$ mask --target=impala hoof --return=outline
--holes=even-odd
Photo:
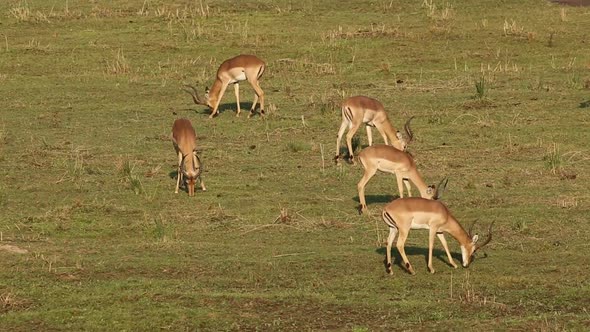
[[[390,263],[386,263],[386,273],[390,275],[393,275],[392,266],[392,264]]]
[[[359,215],[363,215],[362,214],[367,212],[367,207],[361,204],[362,205],[359,205],[358,209]]]

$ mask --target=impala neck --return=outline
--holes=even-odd
[[[418,171],[414,169],[411,174],[410,177],[415,186],[417,187],[420,192],[421,197],[424,198],[428,199],[432,199],[432,195],[428,194],[427,191],[428,190],[428,186],[424,181],[418,172]]]
[[[389,121],[385,121],[383,125],[384,128],[383,128],[389,141],[390,141],[390,144],[397,148],[397,149],[402,150],[400,142],[396,135],[397,130],[393,127]]]
[[[218,97],[221,91],[222,86],[223,84],[221,80],[220,79],[216,79],[211,88],[209,92],[209,98],[212,102],[212,100],[217,100]]]
[[[470,236],[453,216],[449,214],[449,221],[446,226],[446,231],[450,234],[459,242],[461,246],[468,246],[472,242]]]
[[[462,263],[463,267],[467,267],[469,265],[471,256],[473,254],[474,248],[473,250],[474,245],[471,237],[453,216],[449,214],[449,219],[446,225],[445,230],[459,242],[461,248],[462,258]]]

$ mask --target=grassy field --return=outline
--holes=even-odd
[[[130,0],[106,1],[58,0],[1,1],[0,7],[0,331],[76,330],[331,330],[354,331],[405,330],[590,330],[589,217],[590,149],[590,8],[561,6],[542,1],[388,1],[296,1]],[[379,217],[382,206],[398,195],[394,176],[379,173],[366,187],[370,214],[358,216],[356,184],[363,174],[360,166],[332,164],[341,115],[339,105],[343,98],[361,93],[381,100],[397,128],[411,116],[416,137],[410,148],[427,183],[434,183],[447,176],[451,179],[443,200],[465,226],[478,219],[478,231],[484,234],[488,223],[495,221],[494,239],[468,269],[451,269],[440,244],[436,243],[435,275],[426,272],[427,232],[410,232],[406,250],[418,274],[411,276],[400,267],[397,249],[394,276],[387,275],[383,264],[387,229]],[[195,105],[179,87],[187,83],[210,87],[220,62],[241,53],[256,54],[268,64],[260,86],[265,90],[268,117],[236,118],[233,91],[228,88],[218,118],[208,120],[209,109]],[[208,192],[174,194],[176,158],[169,136],[174,119],[187,116],[196,129]],[[242,83],[243,110],[249,108],[254,90]],[[457,242],[449,239],[456,260],[461,259]],[[357,135],[363,147],[368,142],[363,128]]]

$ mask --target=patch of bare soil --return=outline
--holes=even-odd
[[[24,254],[28,253],[28,250],[20,248],[16,246],[12,245],[0,245],[0,250],[3,250],[11,253]]]

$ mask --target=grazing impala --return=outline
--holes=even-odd
[[[455,269],[458,265],[454,262],[442,232],[450,233],[461,245],[461,253],[463,260],[463,267],[467,267],[473,260],[473,254],[492,240],[492,227],[494,223],[490,224],[487,237],[481,244],[476,244],[479,236],[470,234],[473,228],[472,224],[467,233],[443,203],[419,197],[409,197],[394,200],[383,208],[383,219],[389,228],[389,235],[387,239],[387,273],[392,274],[391,267],[391,248],[395,237],[399,233],[396,246],[404,262],[405,267],[411,274],[415,274],[404,249],[404,245],[411,229],[428,229],[430,233],[428,240],[428,270],[434,274],[434,268],[432,264],[432,249],[434,245],[434,236],[437,235],[444,248],[450,263]]]
[[[417,187],[420,192],[421,197],[429,199],[436,199],[442,192],[439,193],[434,186],[428,186],[423,180],[418,171],[413,157],[407,152],[399,150],[392,146],[379,144],[365,148],[359,153],[358,157],[364,169],[364,174],[357,186],[359,195],[360,205],[359,209],[361,213],[365,212],[367,208],[365,198],[365,187],[369,180],[375,175],[378,170],[383,172],[394,173],[396,176],[400,198],[404,198],[404,183],[407,189],[408,194],[411,198],[411,186],[409,180]],[[442,180],[439,186],[443,184]],[[446,187],[446,181],[443,186]]]
[[[200,99],[197,93],[197,89],[189,85],[185,86],[190,89],[183,89],[191,95],[195,104],[200,104],[208,106],[212,111],[209,118],[216,116],[219,112],[219,105],[228,85],[233,83],[236,97],[237,109],[237,116],[239,116],[241,111],[239,97],[239,82],[247,80],[255,91],[255,97],[248,117],[253,116],[256,106],[260,98],[260,113],[264,116],[264,93],[259,84],[259,80],[264,72],[266,65],[262,60],[253,55],[239,55],[223,62],[218,69],[216,79],[210,91],[207,87],[204,100]]]
[[[172,134],[172,138],[173,144],[178,156],[178,167],[176,188],[174,193],[178,193],[181,180],[182,179],[186,180],[189,197],[194,195],[195,180],[199,179],[201,188],[204,192],[206,189],[204,183],[201,178],[202,166],[196,152],[196,136],[195,131],[189,119],[178,119],[173,123]]]
[[[399,233],[396,245],[406,268],[410,274],[416,274],[405,253],[404,246],[410,229],[429,229],[428,268],[431,274],[435,272],[432,263],[432,255],[435,235],[437,235],[445,250],[450,263],[453,267],[457,268],[450,254],[443,232],[447,232],[457,240],[461,246],[462,260],[463,267],[467,267],[472,262],[474,253],[491,241],[493,221],[490,225],[487,238],[480,244],[476,244],[479,235],[472,235],[473,224],[467,233],[444,204],[439,201],[415,197],[394,200],[385,206],[382,215],[384,221],[389,227],[389,234],[387,242],[386,267],[388,273],[393,274],[392,270],[391,249],[395,237]]]
[[[350,160],[353,160],[352,138],[361,125],[365,124],[367,133],[369,146],[372,146],[372,134],[371,127],[376,127],[386,144],[394,145],[397,149],[404,151],[407,145],[402,136],[391,124],[382,104],[378,100],[363,96],[354,96],[346,99],[342,105],[342,122],[338,133],[335,162],[340,158],[340,145],[342,137],[347,127],[349,129],[346,137],[346,141]],[[411,141],[412,134],[409,125],[411,118],[406,123],[404,128]]]

